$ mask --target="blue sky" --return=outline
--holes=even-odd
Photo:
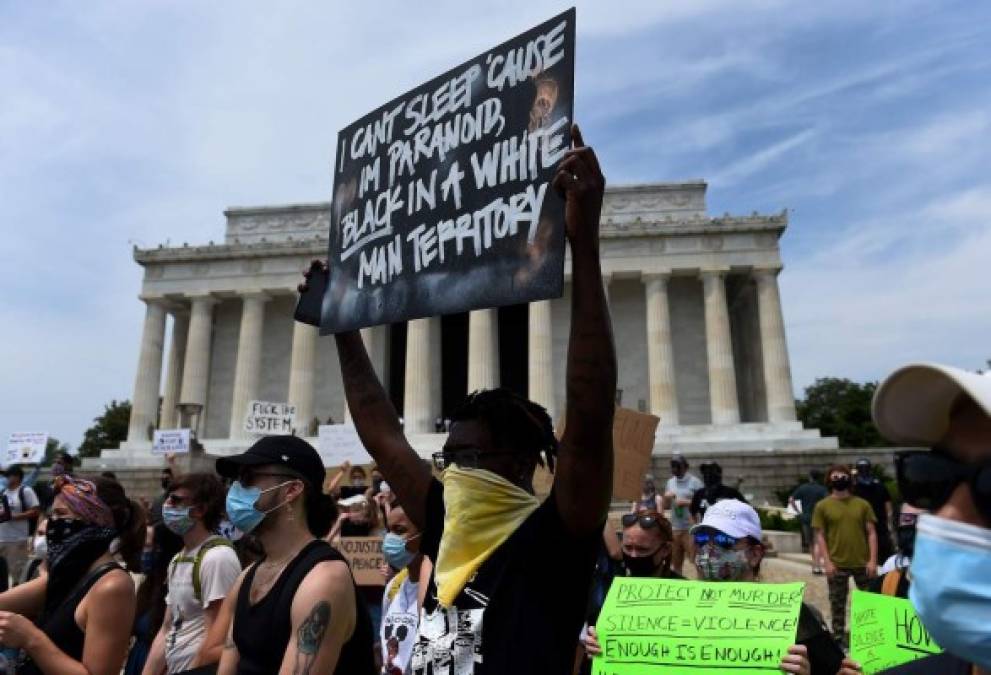
[[[221,240],[225,206],[328,200],[336,131],[393,96],[568,7],[564,3],[514,2],[487,3],[159,2],[0,2],[0,346],[0,437],[11,431],[45,430],[74,445],[106,401],[131,397],[143,311],[137,297],[142,271],[131,259],[131,246]],[[700,2],[578,3],[577,117],[612,183],[706,178],[713,214],[791,211],[781,282],[796,391],[823,375],[875,380],[903,362],[926,359],[977,369],[991,356],[991,305],[986,282],[991,246],[991,4],[979,2]]]

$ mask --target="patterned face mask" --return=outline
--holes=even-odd
[[[746,550],[726,549],[712,544],[708,544],[699,548],[695,559],[695,563],[701,578],[710,581],[737,581],[742,579],[750,565]]]
[[[75,558],[91,558],[95,560],[109,548],[110,542],[118,535],[115,528],[98,525],[79,519],[53,518],[48,523],[46,535],[48,554],[48,565],[52,574],[57,574],[65,562]],[[84,551],[88,554],[81,556],[73,555]],[[89,560],[87,566],[93,561]]]

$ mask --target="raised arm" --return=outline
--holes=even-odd
[[[572,129],[573,148],[561,162],[554,180],[554,187],[565,195],[566,230],[572,254],[572,305],[566,381],[566,425],[557,465],[554,487],[558,507],[569,530],[578,535],[600,530],[611,499],[613,468],[612,426],[614,417],[617,368],[610,318],[602,284],[600,261],[599,222],[605,181],[593,150],[585,145],[576,124]]]
[[[375,460],[384,477],[396,493],[410,519],[420,528],[426,527],[425,511],[426,498],[431,479],[431,471],[428,464],[419,457],[410,445],[402,430],[397,413],[374,371],[359,333],[355,331],[336,335],[336,339],[347,400],[354,424],[364,446]]]

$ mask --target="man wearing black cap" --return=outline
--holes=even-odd
[[[233,617],[218,672],[222,675],[267,675],[282,672],[305,673],[311,672],[371,675],[375,672],[372,653],[372,633],[369,615],[343,557],[322,539],[337,515],[333,501],[321,492],[325,471],[319,455],[306,441],[292,436],[263,437],[243,454],[217,460],[217,472],[236,481],[226,496],[227,516],[239,530],[255,535],[265,550],[264,557],[241,574],[225,601],[225,611]]]

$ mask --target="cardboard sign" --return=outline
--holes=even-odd
[[[640,496],[643,475],[650,469],[652,451],[654,446],[656,429],[660,421],[659,417],[624,408],[617,408],[615,412],[613,430],[614,462],[613,485],[613,498],[635,500]],[[553,483],[553,474],[538,465],[533,481],[535,494],[540,498],[548,495]],[[558,438],[563,437],[563,416],[559,428]]]
[[[153,433],[153,444],[152,449],[153,453],[164,454],[181,454],[190,452],[190,429],[176,429],[172,430],[155,430]]]
[[[795,640],[804,588],[803,583],[769,584],[726,582],[705,582],[648,578],[618,577],[613,581],[596,626],[603,655],[593,660],[593,675],[687,675],[747,672],[773,674],[780,673],[779,664]]]
[[[263,435],[286,435],[291,434],[295,431],[296,406],[278,402],[252,401],[249,404],[244,426],[246,432]]]
[[[864,674],[870,675],[901,664],[942,652],[926,630],[909,600],[896,597],[855,590],[852,597],[850,627],[850,657],[861,664]]]
[[[321,425],[318,429],[318,451],[323,461],[325,467],[336,467],[348,462],[354,465],[370,464],[372,460],[369,454],[363,445],[354,426],[347,424],[335,424],[333,425]]]
[[[341,553],[348,561],[355,579],[355,583],[359,586],[384,586],[386,580],[379,569],[384,563],[381,537],[342,537],[340,540],[339,549]]]
[[[44,459],[48,438],[47,432],[11,432],[8,437],[6,451],[3,456],[3,465],[8,466],[14,464],[40,464]]]
[[[557,297],[562,294],[565,252],[563,200],[551,186],[556,167],[571,145],[570,130],[573,118],[575,14],[572,9],[396,98],[339,132],[329,242],[330,277],[321,312],[322,335],[380,324]]]

